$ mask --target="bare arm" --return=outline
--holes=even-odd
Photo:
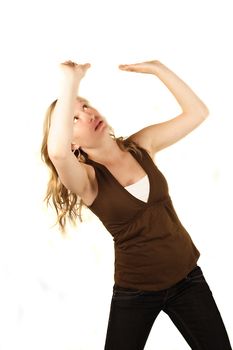
[[[91,186],[87,169],[87,166],[79,162],[71,150],[71,145],[73,132],[74,112],[75,103],[77,96],[80,82],[86,71],[90,66],[89,64],[83,65],[78,65],[69,61],[60,65],[63,75],[59,95],[52,115],[50,128],[48,138],[48,154],[57,171],[61,181],[68,189],[82,197],[87,192]]]
[[[127,71],[131,71],[152,74],[158,77],[166,86],[174,96],[182,109],[182,113],[174,118],[167,121],[149,126],[132,135],[130,138],[143,147],[149,150],[152,154],[178,141],[189,133],[205,120],[208,115],[208,108],[187,84],[167,67],[158,61],[150,61],[131,65],[121,65],[120,68]]]
[[[60,65],[62,73],[62,77],[59,95],[52,116],[48,139],[48,151],[49,155],[53,158],[62,158],[67,156],[67,154],[70,154],[71,148],[72,137],[73,127],[74,107],[78,92],[80,82],[85,73],[87,69],[91,65],[78,65],[74,63],[69,63],[69,61]]]

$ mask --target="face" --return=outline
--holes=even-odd
[[[75,149],[79,147],[87,148],[89,147],[93,147],[97,146],[104,136],[109,129],[109,127],[105,119],[101,116],[99,112],[91,106],[84,100],[77,99],[75,107],[73,123],[73,144]]]

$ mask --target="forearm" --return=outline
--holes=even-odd
[[[51,157],[65,157],[69,151],[71,153],[71,145],[73,133],[73,126],[74,108],[80,82],[79,80],[73,78],[69,78],[64,80],[61,86],[60,91],[56,105],[53,112],[51,120],[51,124],[48,139],[48,152]]]
[[[174,96],[182,109],[184,113],[185,112],[203,113],[204,115],[208,114],[208,108],[187,84],[166,66],[160,62],[159,62],[154,66],[152,74],[156,75],[165,85],[170,91]]]

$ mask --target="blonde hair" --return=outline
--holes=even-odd
[[[57,100],[54,100],[50,105],[47,110],[45,116],[43,127],[43,138],[41,148],[41,156],[42,160],[48,167],[50,177],[48,181],[46,194],[44,200],[47,205],[52,205],[55,209],[57,216],[57,220],[55,226],[57,223],[62,234],[66,234],[66,227],[67,219],[69,219],[70,223],[76,226],[76,220],[78,217],[81,222],[82,220],[81,211],[83,206],[85,206],[81,198],[77,194],[73,193],[64,186],[60,180],[57,171],[49,157],[47,145],[49,131],[51,123],[51,119]],[[130,150],[136,153],[141,154],[141,153],[136,144],[128,138],[119,137],[115,137],[114,132],[112,128],[110,128],[110,135],[117,143],[121,150],[126,151]],[[74,151],[74,153],[80,162],[85,162],[88,156],[87,154],[80,149],[80,151],[77,155]],[[89,102],[84,98],[78,96],[77,98],[89,104]]]

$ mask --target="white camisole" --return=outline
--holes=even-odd
[[[129,192],[134,196],[139,199],[145,202],[147,202],[149,195],[150,186],[149,182],[148,175],[145,175],[144,177],[135,183],[125,187],[125,189]]]

